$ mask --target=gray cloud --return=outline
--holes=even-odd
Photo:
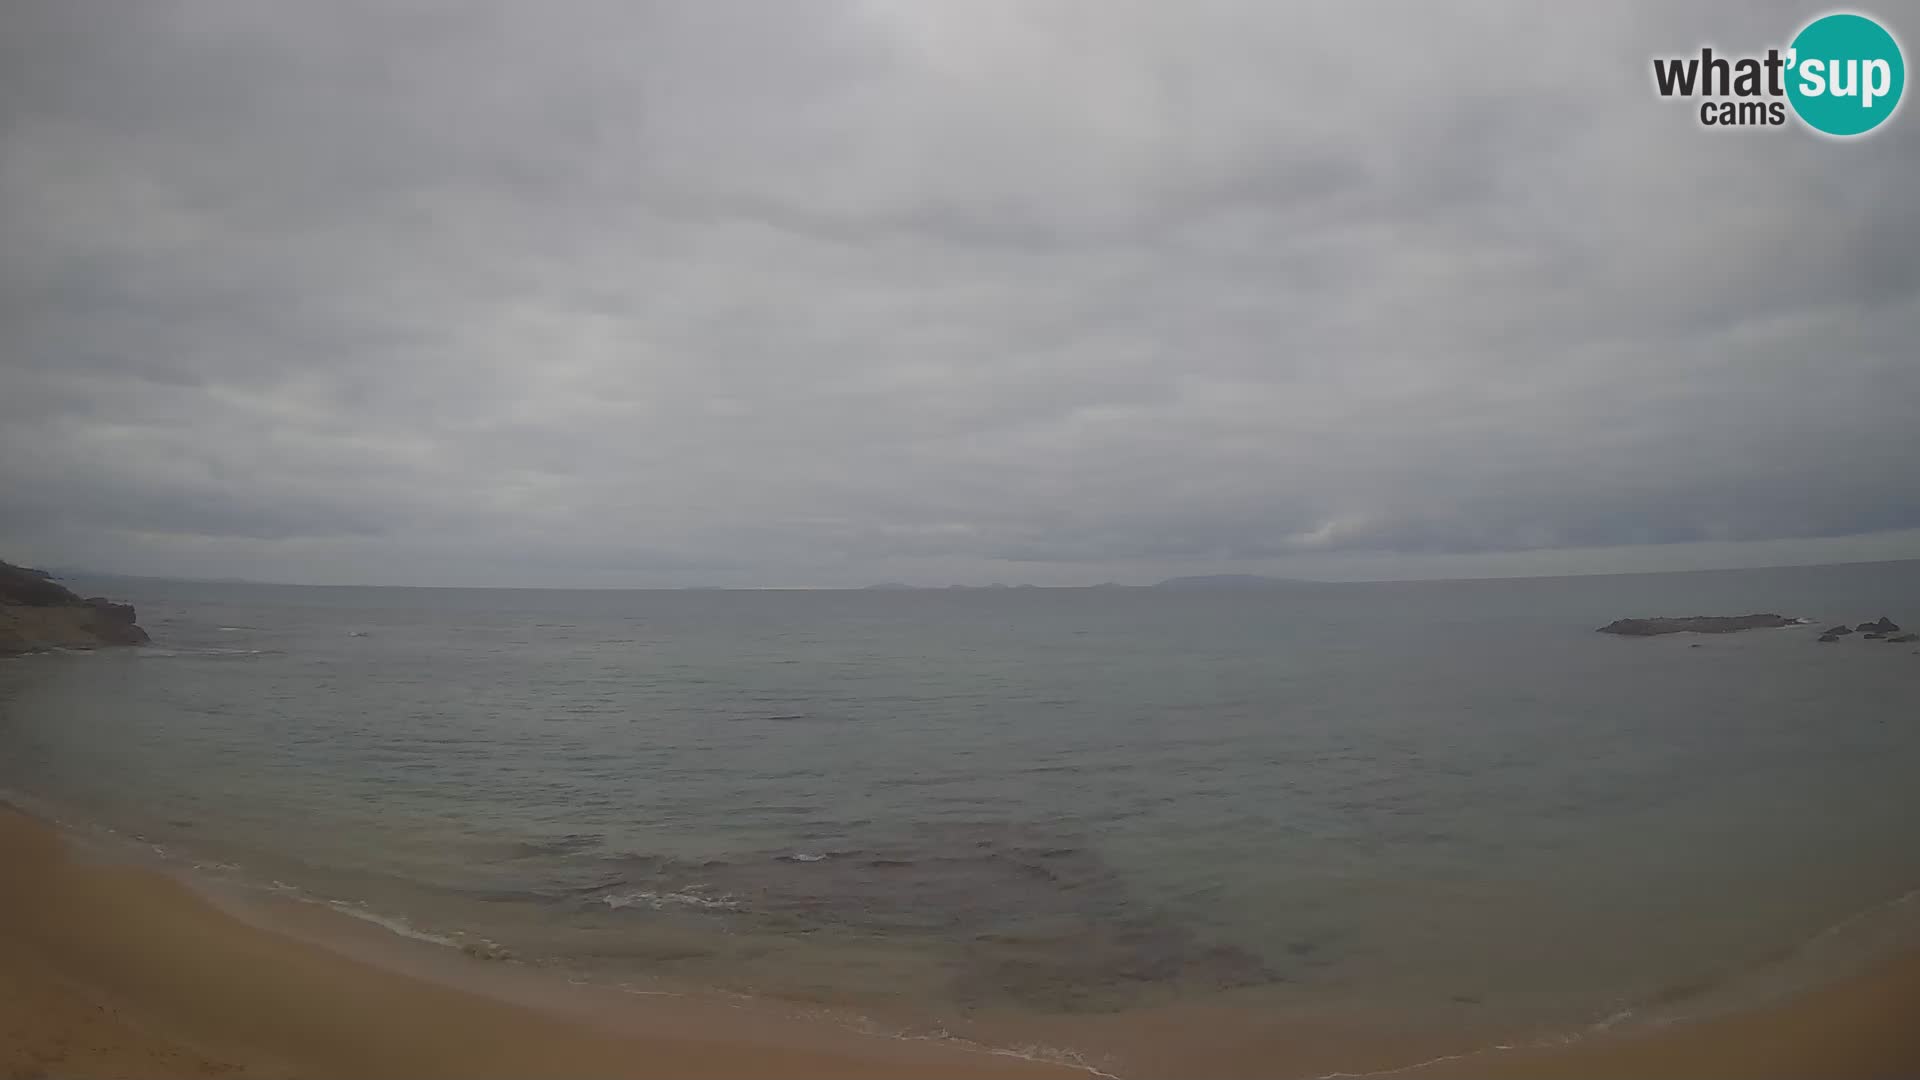
[[[294,580],[635,584],[846,584],[893,577],[1064,582],[1228,569],[1327,575],[1568,570],[1624,564],[1599,549],[1671,550],[1674,561],[1919,554],[1920,216],[1909,194],[1920,152],[1910,108],[1873,138],[1842,144],[1797,131],[1711,132],[1648,86],[1651,55],[1779,44],[1807,14],[1787,6],[1338,5],[1296,12],[1262,4],[1152,2],[408,4],[39,3],[0,14],[0,544],[19,557],[144,572],[235,573]]]

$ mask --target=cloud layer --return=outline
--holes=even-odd
[[[1118,0],[485,4],[40,3],[0,16],[0,544],[24,557],[142,572],[236,574],[292,580],[632,584],[851,584],[887,578],[1069,582],[1227,569],[1388,575],[1447,565],[1579,570],[1593,548],[1748,543],[1816,556],[1827,538],[1884,535],[1878,555],[1919,555],[1920,398],[1920,147],[1910,107],[1872,138],[1838,143],[1798,130],[1715,132],[1650,90],[1650,56],[1783,43],[1808,13],[1781,6],[1332,5],[1301,13],[1272,5]]]

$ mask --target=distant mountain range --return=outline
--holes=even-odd
[[[1177,577],[1164,580],[1151,587],[1161,589],[1188,590],[1237,590],[1287,588],[1313,585],[1318,583],[1300,580],[1247,574],[1219,574]]]
[[[1221,574],[1175,577],[1148,586],[1129,586],[1111,582],[1088,586],[1068,586],[1064,588],[1122,589],[1145,588],[1184,591],[1222,591],[1288,588],[1314,585],[1319,583],[1300,580],[1244,574]],[[958,585],[938,586],[920,586],[897,582],[888,582],[864,586],[867,591],[975,591],[1040,588],[1030,584],[1013,586],[997,583],[981,586]]]
[[[958,590],[977,591],[1018,589],[1029,590],[1041,587],[1030,584],[1011,586],[1001,583],[994,583],[982,586],[961,585],[933,586],[921,586],[895,582],[889,582],[870,585],[863,588],[869,591],[941,591]]]

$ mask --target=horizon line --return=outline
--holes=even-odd
[[[73,567],[41,567],[57,579],[82,578],[154,581],[194,584],[329,589],[397,589],[475,591],[618,592],[954,592],[1137,590],[1157,589],[1171,582],[1212,578],[1242,578],[1250,583],[1242,590],[1230,586],[1203,591],[1221,592],[1250,591],[1267,586],[1330,586],[1453,583],[1731,573],[1920,562],[1920,555],[1902,558],[1654,570],[1609,570],[1436,577],[1328,579],[1227,572],[1174,576],[1147,583],[1104,582],[1082,585],[1042,585],[1029,583],[972,585],[960,584],[920,585],[889,581],[855,585],[712,585],[702,584],[642,586],[463,585],[289,582],[254,579],[141,574]]]

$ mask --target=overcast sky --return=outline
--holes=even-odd
[[[1525,573],[1920,557],[1920,131],[1911,102],[1877,134],[1842,143],[1796,128],[1716,133],[1652,91],[1651,56],[1782,46],[1817,5],[1316,4],[1028,0],[422,4],[12,0],[0,25],[0,558],[131,572],[321,582],[596,585],[1091,582],[1234,570],[1333,578]],[[1920,4],[1874,8],[1909,42],[1920,41]]]

